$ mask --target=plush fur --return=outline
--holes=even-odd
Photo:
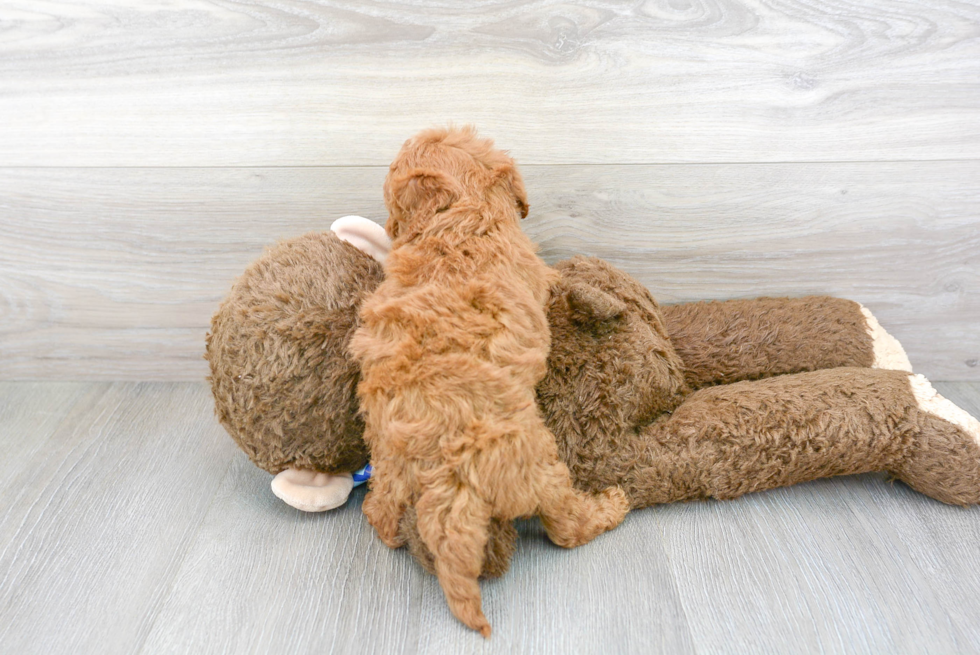
[[[872,341],[866,318],[855,302],[824,296],[811,296],[799,298],[776,298],[688,303],[660,307],[673,349],[685,364],[685,381],[692,388],[844,366],[871,367],[874,362]]]
[[[538,402],[577,487],[588,492],[620,484],[634,509],[661,503],[708,498],[730,499],[751,492],[837,475],[886,470],[919,491],[947,503],[964,505],[980,503],[980,424],[966,415],[961,427],[923,408],[913,392],[916,378],[908,372],[870,369],[873,345],[864,327],[861,306],[851,301],[818,297],[725,302],[660,308],[641,285],[601,260],[580,257],[557,265],[562,278],[553,291],[548,313],[553,341],[548,374],[538,386]],[[485,577],[503,574],[514,535],[499,529],[490,536]],[[429,561],[423,545],[411,535],[417,530],[408,516],[402,523],[403,538],[424,567]],[[675,343],[692,356],[693,366],[679,356]],[[792,354],[803,352],[802,364]]]
[[[574,489],[568,468],[560,461],[554,436],[547,430],[535,402],[535,386],[545,375],[550,336],[544,307],[557,275],[541,261],[517,222],[528,211],[522,181],[512,160],[469,129],[428,130],[409,140],[393,163],[383,189],[390,214],[386,229],[393,242],[385,265],[386,278],[361,309],[362,325],[349,345],[363,372],[358,394],[366,420],[365,439],[371,449],[374,474],[362,509],[384,542],[393,548],[405,544],[398,527],[406,508],[414,507],[420,541],[428,551],[451,610],[459,619],[488,638],[491,628],[482,611],[478,583],[491,519],[506,520],[539,514],[552,541],[567,548],[581,545],[622,522],[628,507],[623,491],[614,487],[591,496]]]
[[[289,467],[332,473],[355,471],[369,459],[355,392],[361,371],[346,348],[357,326],[357,312],[365,297],[384,279],[381,265],[330,233],[313,233],[276,245],[246,269],[212,319],[212,325],[205,344],[217,416],[230,435],[258,467],[275,474]]]
[[[822,297],[715,302],[658,307],[633,279],[598,259],[579,258],[556,265],[558,276],[547,311],[553,338],[546,377],[538,384],[538,404],[577,487],[588,491],[621,483],[633,507],[705,497],[725,498],[832,475],[886,470],[919,491],[943,502],[966,506],[980,502],[980,446],[969,430],[921,407],[908,373],[869,369],[874,350],[858,303]],[[287,467],[327,472],[354,471],[368,461],[368,451],[356,410],[357,367],[346,353],[361,300],[381,282],[381,266],[332,234],[310,234],[270,249],[237,283],[213,319],[207,352],[217,413],[226,429],[258,466],[274,474]],[[508,521],[490,522],[482,575],[495,578],[507,570],[517,534]],[[419,536],[411,507],[400,522],[401,537],[422,565],[432,572],[432,557]],[[329,310],[317,321],[297,321],[314,302]],[[664,391],[664,398],[641,390],[654,388]],[[794,353],[809,352],[801,365]]]
[[[661,306],[633,279],[598,259],[578,258],[555,266],[559,276],[547,308],[552,340],[546,377],[537,385],[537,403],[576,486],[586,491],[621,484],[633,507],[707,497],[725,498],[831,475],[886,470],[917,490],[943,502],[961,505],[980,503],[980,424],[905,371],[877,371],[875,332],[857,302],[823,297],[762,299]],[[214,318],[207,352],[217,413],[224,426],[257,465],[273,474],[288,467],[334,473],[359,469],[369,458],[356,408],[357,367],[346,352],[361,302],[382,280],[381,268],[368,256],[330,234],[301,237],[270,250],[238,281]],[[509,521],[491,520],[484,549],[483,576],[498,576],[507,570],[517,535]],[[401,538],[423,566],[432,571],[433,559],[417,531],[414,508],[408,507],[400,523]]]

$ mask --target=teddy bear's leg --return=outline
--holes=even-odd
[[[848,366],[891,369],[911,371],[911,366],[900,344],[882,328],[867,309],[853,301],[824,296],[798,298],[767,298],[661,306],[666,327],[673,345],[686,367],[685,379],[690,387],[696,389],[713,385],[801,372]]]
[[[871,368],[891,370],[899,370],[909,372],[913,371],[910,360],[898,340],[884,330],[870,311],[860,304],[861,311],[866,320],[868,331],[872,338],[873,360]]]
[[[904,460],[891,470],[895,476],[918,491],[949,504],[967,505],[980,503],[980,421],[936,392],[927,379],[920,375],[913,375],[909,379],[918,410],[910,419],[917,427],[918,433],[915,446]]]
[[[603,464],[627,470],[623,483],[635,507],[695,498],[734,498],[747,493],[830,476],[889,470],[918,490],[944,502],[976,502],[980,477],[980,446],[976,443],[976,421],[947,401],[936,399],[919,379],[905,372],[859,368],[840,368],[713,387],[693,393],[674,412],[645,427],[639,445],[614,455],[614,460]]]

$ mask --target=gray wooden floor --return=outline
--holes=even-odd
[[[404,551],[389,551],[375,537],[360,511],[362,489],[340,510],[311,516],[286,507],[271,494],[268,475],[253,467],[214,421],[207,387],[194,383],[0,383],[0,649],[5,653],[455,653],[459,652],[618,653],[820,652],[825,653],[977,652],[980,648],[980,510],[943,506],[877,474],[827,480],[729,501],[669,505],[635,512],[620,528],[579,549],[567,552],[550,545],[537,521],[521,522],[521,539],[510,573],[483,586],[486,611],[496,631],[489,643],[461,626],[449,613],[435,579],[424,573]],[[937,383],[941,392],[975,414],[980,413],[980,383]]]

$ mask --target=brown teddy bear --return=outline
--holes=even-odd
[[[980,503],[980,422],[936,393],[925,378],[914,374],[899,344],[856,302],[826,297],[746,300],[659,306],[643,285],[601,260],[579,257],[555,265],[560,275],[548,308],[552,339],[548,373],[537,389],[537,400],[577,487],[592,492],[617,484],[627,492],[633,509],[673,501],[714,497],[720,499],[834,475],[886,470],[919,491],[943,502],[962,505]],[[245,271],[213,318],[206,345],[217,415],[226,429],[257,466],[275,475],[272,490],[290,505],[310,512],[342,505],[355,483],[352,474],[369,461],[356,401],[357,369],[347,351],[361,301],[381,282],[387,242],[382,228],[362,218],[344,217],[327,233],[313,233],[276,245]],[[493,577],[506,571],[517,533],[509,523],[495,521],[482,574]],[[402,518],[401,533],[413,554],[431,572],[431,560],[416,532],[411,510]]]

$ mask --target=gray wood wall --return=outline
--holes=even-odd
[[[337,216],[355,212],[382,221],[381,185],[386,165],[404,139],[425,125],[470,121],[514,154],[524,171],[533,212],[526,226],[550,262],[579,252],[604,257],[640,278],[662,302],[828,292],[862,301],[904,343],[917,370],[937,379],[980,380],[980,1],[706,0],[479,2],[402,4],[348,1],[104,0],[51,1],[9,0],[0,6],[0,379],[201,379],[203,340],[210,315],[236,275],[271,241],[328,226]]]

